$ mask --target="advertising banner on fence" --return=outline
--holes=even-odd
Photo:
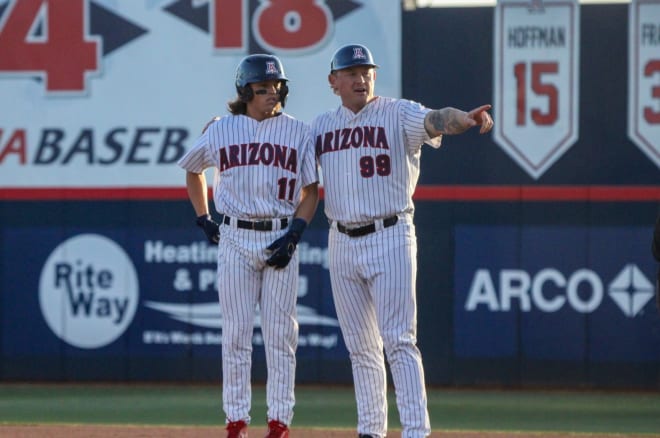
[[[24,188],[109,187],[168,187],[182,185],[182,174],[176,163],[212,116],[227,114],[226,103],[235,97],[235,68],[244,56],[254,53],[273,53],[282,59],[291,89],[285,110],[301,120],[310,121],[317,114],[340,104],[329,88],[327,80],[332,54],[342,44],[358,42],[369,46],[381,67],[378,84],[380,94],[396,96],[400,95],[400,1],[394,0],[343,2],[309,0],[292,1],[156,0],[117,1],[109,0],[0,0],[0,187]]]
[[[629,227],[607,228],[543,226],[515,227],[493,226],[459,226],[456,230],[454,330],[455,353],[466,358],[517,357],[540,360],[645,362],[660,360],[660,334],[654,328],[657,323],[655,304],[655,263],[648,254],[651,229]]]
[[[4,290],[1,320],[3,324],[3,351],[5,356],[58,355],[64,344],[72,354],[153,356],[164,357],[182,356],[192,349],[195,355],[219,357],[223,322],[217,295],[217,249],[206,242],[191,239],[191,232],[174,229],[123,229],[101,230],[37,228],[5,229],[2,235],[5,249],[29,246],[34,250],[17,253],[5,251],[2,255],[2,267],[14,275],[3,275],[0,290]],[[298,357],[344,358],[347,354],[341,336],[332,300],[327,262],[327,230],[309,230],[299,247],[300,271],[297,310],[300,331]],[[254,322],[253,345],[263,346],[258,315]],[[256,347],[257,354],[263,354],[263,349]]]

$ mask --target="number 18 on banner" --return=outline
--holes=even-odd
[[[578,138],[579,82],[579,0],[499,0],[495,9],[494,64],[494,114],[497,122],[493,138],[532,178],[537,179],[565,153]]]

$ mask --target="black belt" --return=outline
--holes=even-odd
[[[283,229],[287,228],[288,224],[288,218],[283,218],[279,219],[269,220],[253,221],[249,221],[238,219],[236,219],[236,224],[237,228],[253,230],[262,231],[270,231],[274,229],[274,225],[279,221],[280,225],[279,229]],[[229,226],[231,222],[231,218],[227,216],[224,216],[223,223]]]
[[[351,237],[358,237],[370,234],[376,232],[376,224],[374,223],[360,227],[356,228],[348,228],[337,221],[337,229],[338,231]],[[394,216],[383,219],[383,227],[386,228],[395,225],[398,221],[398,216]]]

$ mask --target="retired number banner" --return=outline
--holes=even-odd
[[[495,141],[533,178],[537,179],[572,146],[578,137],[579,59],[579,5],[577,0],[555,0],[533,1],[499,0],[495,9],[494,64],[495,116],[498,121],[494,134]]]
[[[629,138],[660,168],[660,0],[633,0],[629,7],[629,74],[628,113],[629,117],[628,130]]]

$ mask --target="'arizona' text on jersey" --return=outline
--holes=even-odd
[[[368,147],[386,149],[390,149],[384,127],[364,126],[356,126],[358,127],[348,128],[327,132],[322,135],[317,135],[315,149],[318,157],[324,153],[348,149],[352,147],[355,148]]]
[[[424,117],[431,110],[418,103],[404,99],[377,97],[356,114],[344,106],[318,116],[312,123],[312,132],[315,139],[316,156],[321,166],[325,193],[325,213],[330,220],[348,224],[360,224],[401,213],[412,213],[414,208],[411,198],[419,177],[419,162],[422,144],[426,143],[439,148],[441,136],[431,140],[424,127]]]

